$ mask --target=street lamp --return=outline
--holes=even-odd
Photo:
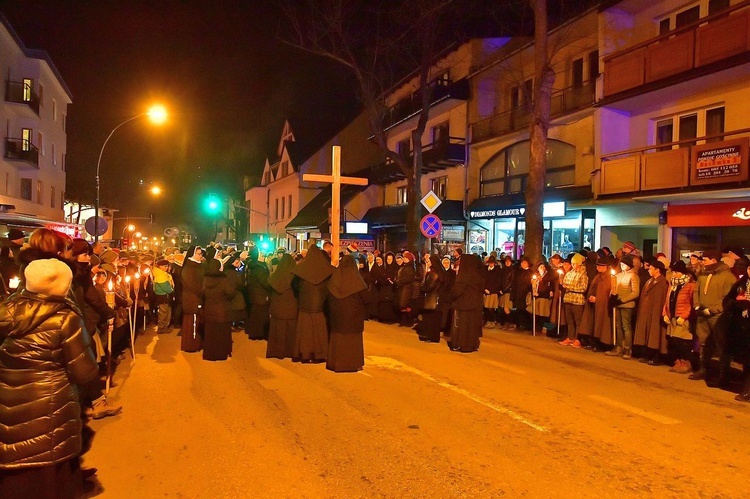
[[[118,125],[112,130],[103,143],[98,159],[96,169],[96,175],[95,179],[96,185],[95,212],[94,217],[94,241],[98,243],[99,233],[98,235],[99,216],[100,194],[100,164],[104,150],[108,142],[115,132],[124,125],[128,123],[144,116],[148,116],[151,121],[155,124],[161,124],[165,122],[167,117],[166,109],[162,106],[154,106],[147,111],[129,118]]]

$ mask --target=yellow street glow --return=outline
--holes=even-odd
[[[150,189],[151,194],[155,195],[159,195],[162,191],[162,189],[158,186],[152,186]]]
[[[151,121],[156,124],[160,124],[164,123],[167,119],[168,115],[167,116],[167,111],[165,107],[160,105],[156,105],[151,107],[147,113]]]

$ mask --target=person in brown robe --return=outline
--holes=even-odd
[[[201,349],[203,326],[200,312],[203,278],[205,270],[202,264],[204,260],[202,248],[192,245],[188,250],[183,265],[181,276],[182,288],[183,288],[182,297],[183,319],[181,331],[181,350],[187,352],[195,352]]]
[[[203,359],[211,361],[226,360],[231,356],[232,348],[231,323],[232,325],[231,302],[235,294],[235,286],[222,269],[222,263],[215,258],[207,260],[202,292],[204,329],[203,348]]]
[[[271,289],[270,300],[270,324],[266,355],[267,358],[277,358],[281,359],[293,357],[296,345],[296,337],[298,306],[297,299],[292,288],[293,271],[296,265],[294,258],[289,254],[283,254],[275,271],[267,281]]]
[[[642,356],[641,361],[655,366],[661,364],[660,354],[666,355],[667,351],[666,327],[662,313],[666,299],[669,284],[665,277],[665,265],[661,262],[655,259],[650,265],[648,272],[651,277],[644,286],[641,294],[635,328],[634,345],[645,347],[646,349]]]
[[[461,263],[451,293],[451,300],[454,310],[454,314],[452,322],[450,348],[454,351],[458,351],[466,353],[475,351],[479,348],[483,322],[483,303],[484,281],[481,271],[482,264],[479,256],[472,254],[461,255]]]
[[[352,255],[346,255],[340,260],[339,265],[333,272],[327,284],[329,293],[328,298],[330,314],[330,335],[326,368],[335,372],[355,372],[361,370],[364,365],[364,355],[363,340],[364,322],[367,312],[368,291]]]
[[[328,329],[324,308],[328,294],[327,282],[333,271],[330,260],[321,249],[314,245],[309,248],[306,257],[291,271],[294,276],[292,287],[298,300],[298,316],[296,333],[296,344],[293,359],[306,362],[313,361],[321,362],[325,360],[328,352]]]
[[[584,347],[599,352],[609,349],[604,345],[612,345],[612,310],[609,304],[612,277],[610,271],[610,265],[614,263],[609,257],[599,257],[596,262],[597,273],[591,281],[586,298],[586,304],[580,330]]]

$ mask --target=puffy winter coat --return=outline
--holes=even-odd
[[[416,270],[413,263],[405,262],[399,269],[394,283],[397,297],[397,304],[400,309],[404,309],[408,307],[412,298],[413,285],[415,281]]]
[[[63,298],[40,295],[23,290],[0,305],[0,468],[9,469],[45,466],[69,460],[80,453],[82,446],[79,395],[74,383],[85,384],[99,374],[93,353],[89,347],[90,338],[83,326],[83,320],[73,302]]]

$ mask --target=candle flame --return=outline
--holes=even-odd
[[[140,274],[138,273],[135,274],[135,279],[140,279]]]
[[[564,270],[558,269],[557,272],[558,274],[563,275],[564,272],[562,271]]]
[[[616,275],[616,273],[614,269],[610,269],[611,275],[614,276]]]
[[[9,279],[9,288],[13,289],[17,289],[20,284],[20,279],[17,277],[11,277],[13,278]]]
[[[108,283],[108,287],[107,285],[109,291],[112,291],[113,287],[113,283],[111,279]]]
[[[127,284],[128,283],[131,281],[131,277],[130,276],[126,276],[125,280]]]

